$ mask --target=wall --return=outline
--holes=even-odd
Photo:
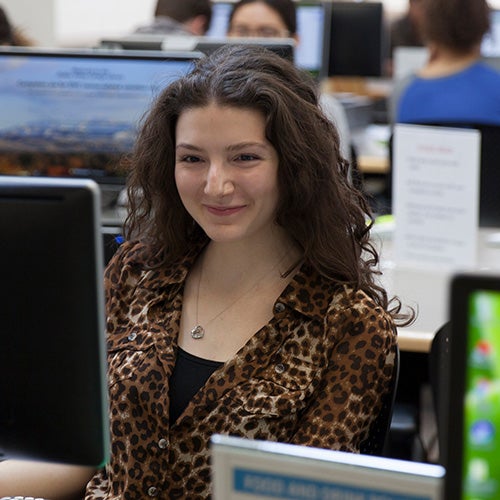
[[[5,8],[12,21],[40,45],[49,46],[91,46],[100,38],[108,36],[118,36],[130,33],[137,26],[148,22],[152,17],[156,0],[0,0],[0,4]],[[388,18],[394,17],[404,12],[408,0],[383,0]],[[500,9],[500,0],[490,0],[490,6]]]
[[[31,37],[38,45],[47,46],[91,46],[100,38],[110,36],[129,34],[136,26],[149,22],[153,15],[155,0],[0,0],[0,4],[5,8],[13,24],[19,27],[26,35]]]

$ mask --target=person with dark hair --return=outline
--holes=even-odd
[[[13,29],[6,13],[4,9],[0,5],[0,45],[14,45],[14,36]]]
[[[407,47],[420,47],[424,45],[421,29],[422,9],[422,0],[408,0],[408,9],[406,13],[391,23],[390,28],[390,40],[391,54],[393,54],[395,48],[400,46]]]
[[[481,43],[490,26],[490,9],[486,0],[420,0],[423,4],[422,32],[429,54],[429,59],[416,75],[412,75],[396,87],[393,106],[396,122],[409,123],[447,123],[500,124],[500,73],[481,60]]]
[[[298,40],[296,8],[293,0],[240,0],[234,4],[229,17],[228,36],[249,37],[272,37],[285,38],[289,37]]]
[[[9,46],[29,46],[34,43],[29,39],[17,28],[12,25],[6,12],[5,9],[0,6],[0,45]]]
[[[209,0],[157,0],[154,21],[151,25],[139,27],[135,33],[155,34],[204,36],[209,29],[212,17],[212,2]]]
[[[401,321],[400,301],[390,301],[376,279],[378,256],[369,241],[371,218],[366,200],[351,184],[340,152],[337,131],[320,109],[314,80],[283,58],[258,46],[227,46],[196,62],[194,70],[163,89],[144,121],[131,157],[128,182],[129,212],[125,225],[126,238],[105,271],[112,454],[110,463],[91,478],[88,469],[57,470],[66,494],[84,488],[83,476],[88,475],[85,499],[209,498],[211,493],[210,437],[215,433],[355,452],[359,451],[388,391],[397,351],[396,321]],[[29,469],[7,461],[0,465],[0,494],[29,494],[57,499],[54,480],[26,478]]]
[[[227,32],[228,37],[255,37],[270,38],[274,37],[291,38],[300,44],[300,39],[297,29],[297,19],[296,6],[294,0],[240,0],[233,5],[229,16]],[[323,93],[320,99],[323,110],[337,128],[340,138],[340,144],[342,155],[350,161],[352,158],[352,149],[351,133],[346,113],[342,105],[332,93]]]

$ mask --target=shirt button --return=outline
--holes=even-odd
[[[275,305],[275,311],[276,313],[280,313],[284,311],[285,309],[285,305],[283,303],[279,302],[278,301]]]
[[[158,445],[160,449],[165,449],[167,447],[168,443],[166,439],[165,438],[161,438],[158,442]]]
[[[151,486],[152,487],[148,488],[148,495],[151,497],[156,497],[158,494],[158,488]]]
[[[128,335],[128,340],[130,341],[134,341],[137,337],[137,333],[135,332],[133,332]]]
[[[279,374],[282,374],[285,370],[285,365],[281,363],[280,363],[275,366],[275,372]]]

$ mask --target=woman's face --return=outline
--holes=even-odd
[[[187,211],[213,241],[223,242],[248,241],[254,244],[269,239],[275,226],[275,216],[279,198],[278,177],[278,153],[265,136],[265,118],[260,112],[251,109],[217,105],[212,103],[207,106],[187,109],[179,115],[176,127],[176,152],[175,181],[181,199]]]
[[[234,13],[228,32],[228,36],[235,37],[276,37],[285,38],[294,35],[289,32],[285,23],[278,12],[266,4],[258,1],[240,6]]]

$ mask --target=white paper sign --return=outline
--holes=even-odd
[[[479,209],[480,135],[478,130],[398,124],[395,128],[393,138],[393,205],[395,218],[394,255],[395,263],[413,266],[436,267],[440,269],[461,269],[475,267],[477,260],[477,244]]]

